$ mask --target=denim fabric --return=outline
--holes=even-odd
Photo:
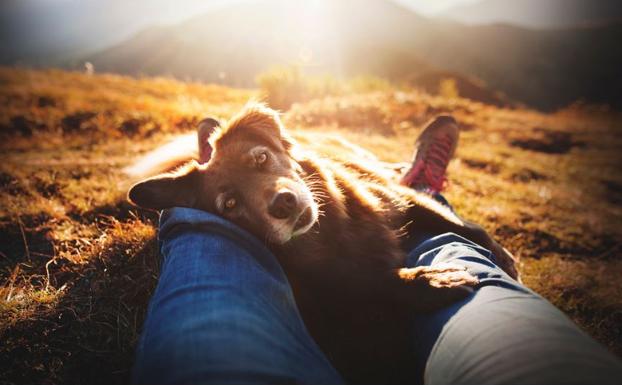
[[[309,336],[297,311],[290,287],[275,257],[249,233],[214,215],[186,208],[175,208],[164,212],[161,218],[160,241],[164,259],[158,286],[151,300],[138,349],[133,378],[134,384],[340,384],[342,380]],[[465,265],[482,280],[480,286],[468,299],[433,314],[417,316],[413,329],[420,360],[413,362],[413,379],[425,373],[426,384],[543,384],[547,383],[590,384],[619,383],[622,373],[619,361],[581,331],[559,311],[533,292],[514,281],[496,266],[490,252],[454,234],[446,234],[426,240],[409,254],[408,266],[426,265],[450,261]]]
[[[413,324],[418,361],[413,367],[424,371],[424,383],[429,385],[446,384],[622,384],[622,363],[602,346],[584,333],[561,312],[540,296],[515,281],[494,264],[494,256],[487,250],[455,234],[445,234],[430,239],[411,252],[407,262],[408,266],[431,265],[439,263],[456,263],[466,266],[471,274],[478,276],[480,283],[475,292],[467,299],[429,315],[418,315]]]
[[[164,258],[158,285],[151,300],[138,349],[134,372],[134,383],[147,385],[170,384],[341,384],[342,380],[311,338],[305,328],[294,302],[293,295],[285,276],[274,256],[258,241],[245,231],[214,215],[191,209],[176,208],[164,212],[161,218],[160,242]]]

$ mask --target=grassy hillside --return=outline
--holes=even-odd
[[[227,117],[260,92],[179,82],[161,78],[139,79],[106,75],[89,76],[67,72],[0,69],[0,153],[0,373],[1,383],[71,383],[110,384],[126,382],[147,301],[157,281],[156,215],[125,204],[121,169],[138,156],[179,133],[192,130],[197,121],[207,115]],[[288,126],[304,139],[317,145],[335,145],[334,136],[345,138],[368,149],[385,161],[403,161],[409,159],[413,140],[426,121],[439,113],[451,113],[462,123],[463,133],[456,159],[450,164],[449,200],[463,216],[481,223],[522,260],[521,269],[526,284],[556,304],[583,328],[617,354],[622,354],[622,261],[622,176],[620,172],[622,140],[621,118],[601,111],[574,108],[547,115],[528,110],[501,109],[460,99],[435,97],[420,92],[389,89],[321,96],[295,105],[284,115]]]

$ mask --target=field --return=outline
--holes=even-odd
[[[0,310],[0,384],[29,383],[52,384],[70,383],[111,384],[127,382],[134,352],[149,297],[158,279],[158,258],[156,235],[157,214],[134,208],[125,202],[123,168],[138,156],[180,133],[191,131],[203,116],[229,117],[251,97],[262,98],[261,91],[180,82],[163,78],[138,79],[109,75],[93,75],[56,71],[32,71],[0,68]],[[520,267],[525,283],[559,307],[580,326],[618,355],[622,355],[622,188],[622,122],[620,115],[604,109],[576,105],[549,115],[526,109],[503,109],[453,97],[431,96],[420,91],[384,86],[362,92],[327,93],[294,105],[283,115],[287,126],[311,139],[326,135],[340,136],[366,148],[385,161],[408,161],[414,139],[427,120],[441,113],[451,113],[462,123],[461,145],[449,169],[450,183],[446,196],[461,215],[481,224],[521,260]]]

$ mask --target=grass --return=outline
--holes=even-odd
[[[139,210],[124,203],[124,181],[121,169],[139,155],[180,133],[190,131],[203,116],[227,117],[260,92],[181,82],[160,78],[137,79],[108,75],[87,75],[57,71],[33,71],[0,68],[0,150],[3,154],[0,170],[0,383],[71,383],[110,384],[127,382],[133,354],[149,297],[157,281],[156,214]],[[295,104],[284,115],[287,125],[314,146],[336,145],[333,137],[343,137],[366,148],[385,161],[409,160],[414,138],[427,120],[441,113],[452,113],[462,124],[461,143],[455,160],[450,164],[448,198],[462,215],[483,225],[520,258],[524,283],[551,301],[617,355],[622,355],[622,262],[622,177],[620,173],[622,138],[619,114],[575,106],[551,115],[524,109],[501,109],[454,97],[447,98],[385,87],[333,96],[322,94]]]

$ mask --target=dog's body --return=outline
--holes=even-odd
[[[394,383],[413,379],[410,347],[414,343],[409,336],[409,312],[431,310],[464,297],[477,280],[458,266],[404,268],[405,256],[402,246],[412,235],[454,232],[498,253],[504,250],[478,226],[467,223],[435,200],[397,184],[397,174],[390,169],[378,167],[364,157],[337,160],[341,156],[323,157],[304,150],[285,134],[276,113],[261,106],[252,106],[210,138],[210,156],[207,164],[191,163],[175,173],[156,177],[137,184],[130,190],[129,199],[144,207],[158,209],[174,206],[194,207],[222,215],[266,241],[281,263],[290,281],[303,318],[312,335],[347,381],[353,383]],[[198,161],[202,156],[205,139],[199,136]],[[506,260],[510,274],[515,272],[510,260]]]

